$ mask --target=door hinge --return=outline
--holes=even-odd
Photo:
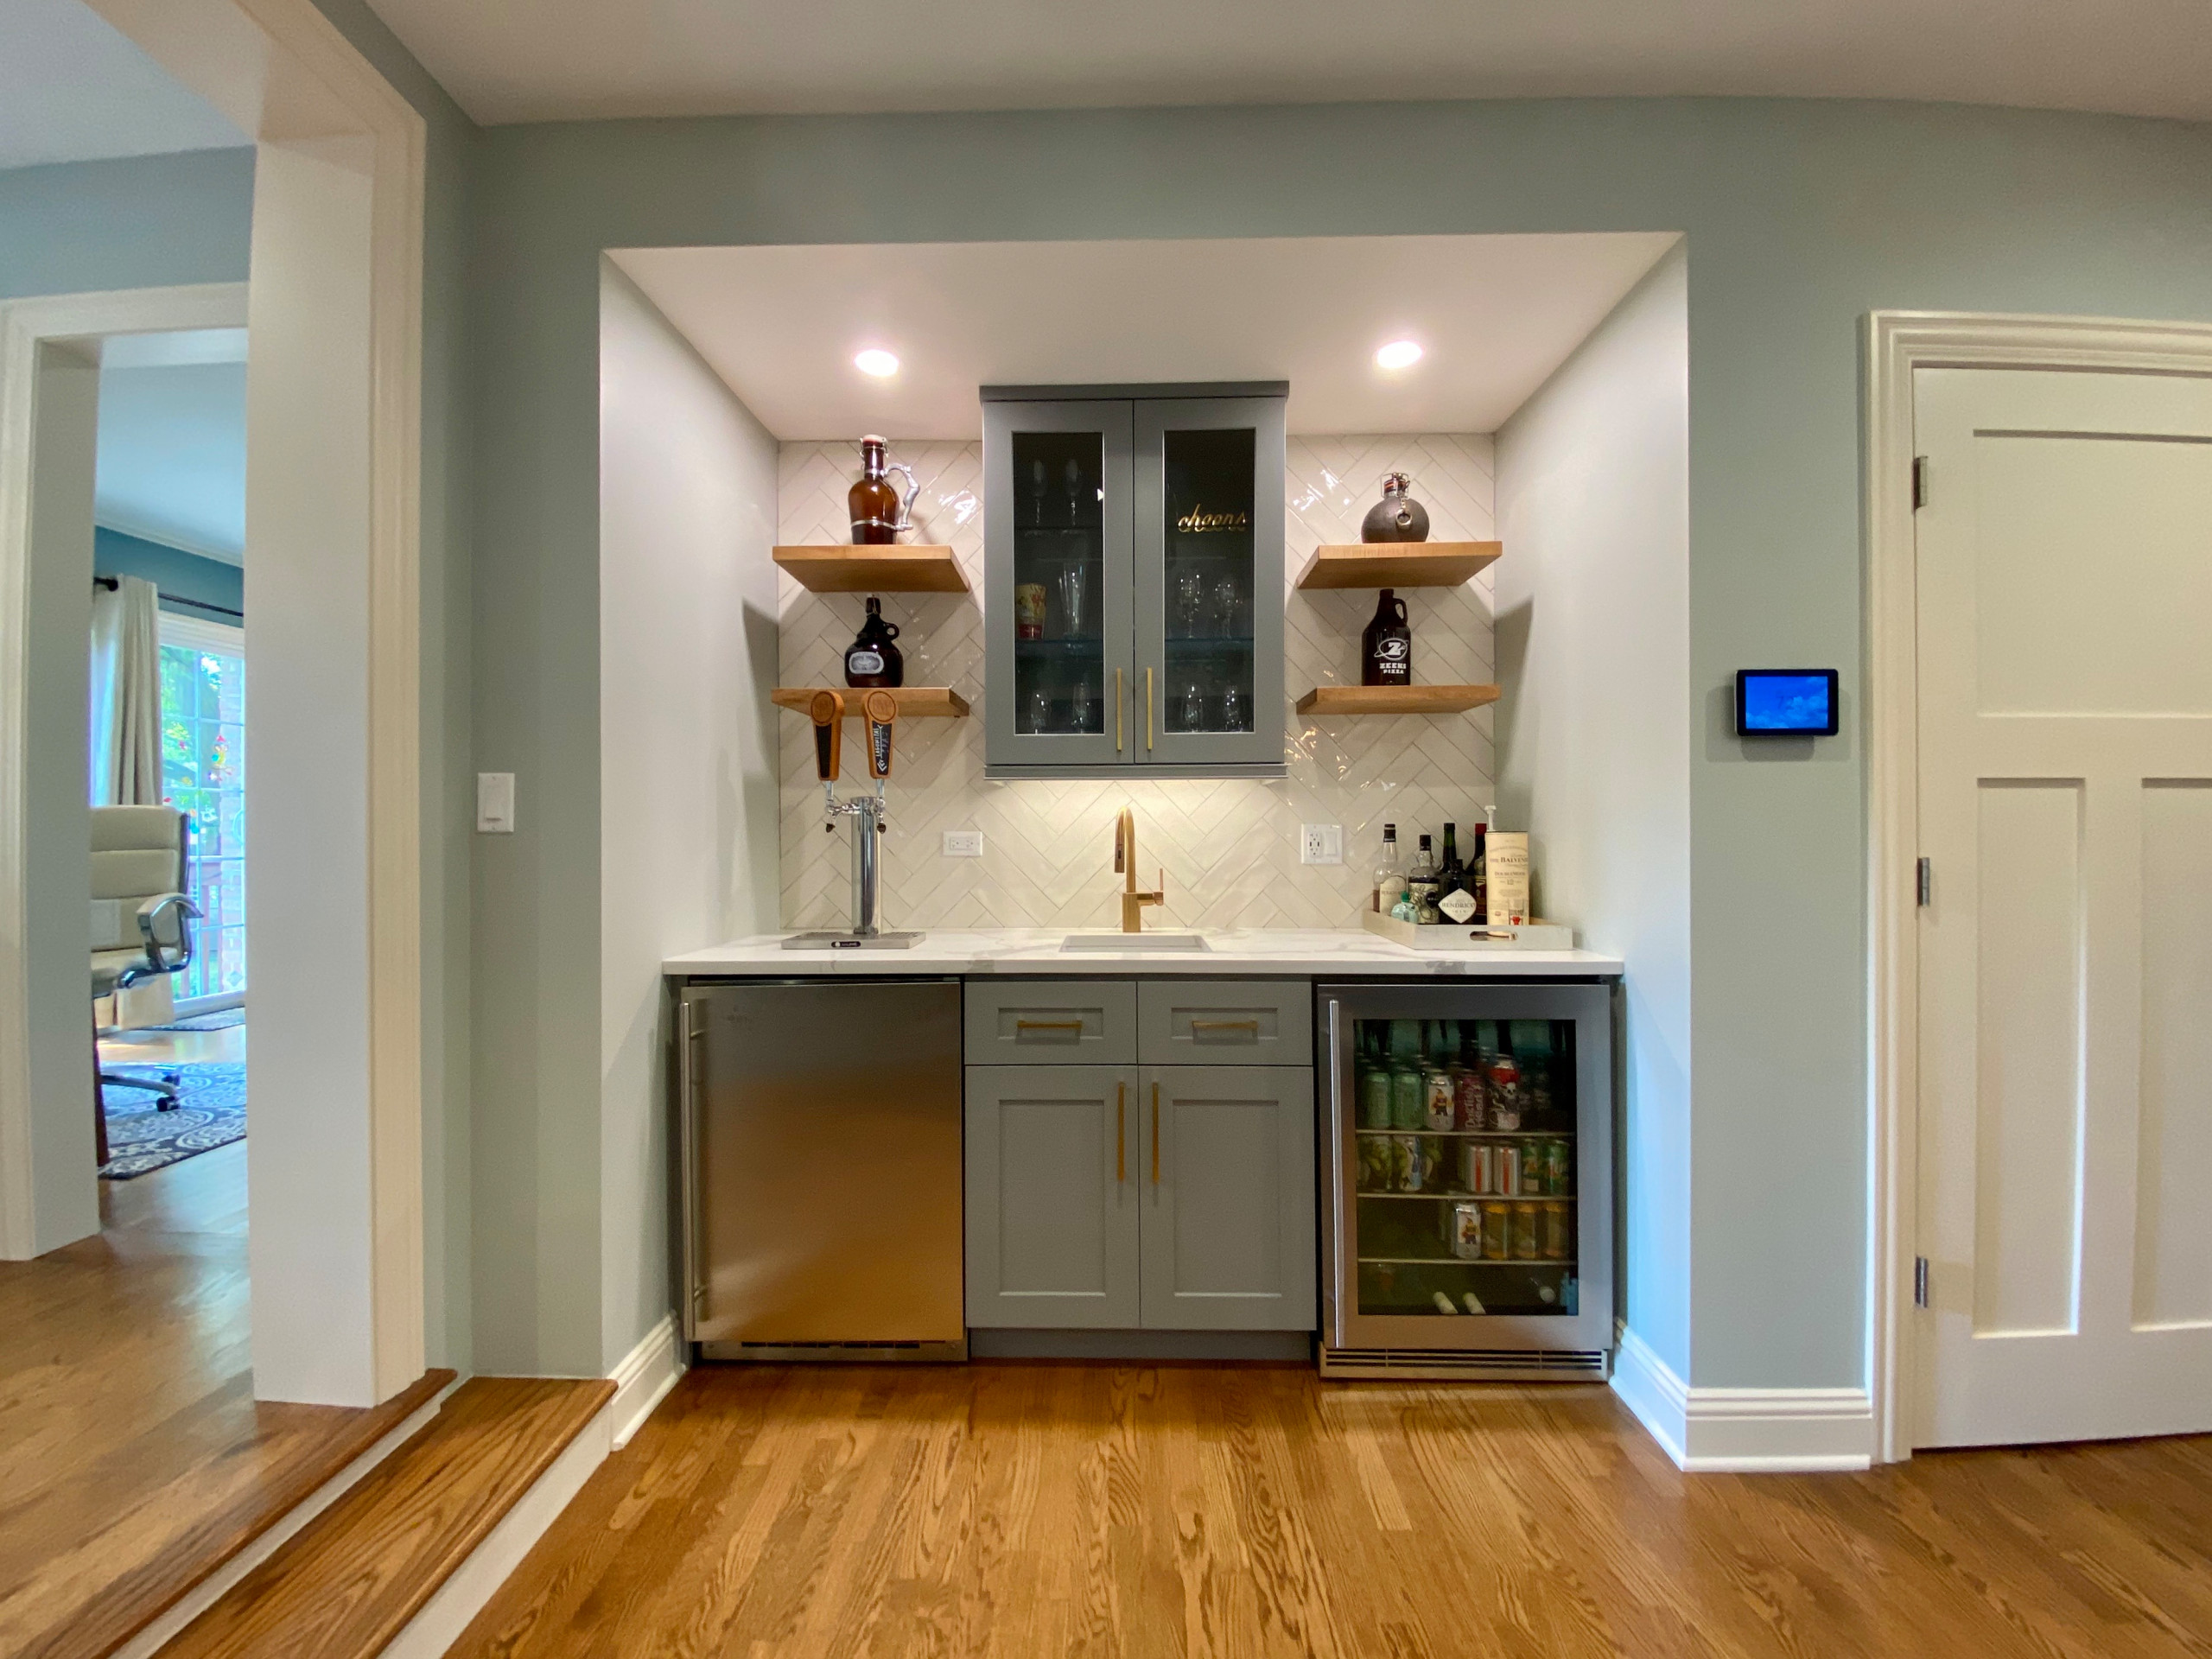
[[[1914,1266],[1914,1282],[1913,1297],[1915,1306],[1925,1309],[1929,1306],[1929,1261],[1924,1256],[1916,1256]]]
[[[1913,459],[1911,479],[1912,506],[1916,511],[1927,505],[1929,460],[1926,455],[1918,455]]]
[[[1932,894],[1932,866],[1929,857],[1923,856],[1916,861],[1916,904],[1920,908],[1930,906]]]

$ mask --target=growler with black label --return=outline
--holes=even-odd
[[[1403,686],[1410,684],[1410,631],[1405,601],[1395,598],[1392,589],[1381,589],[1377,610],[1363,634],[1362,684],[1368,686]]]

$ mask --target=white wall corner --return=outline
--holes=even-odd
[[[1756,1389],[1689,1387],[1632,1331],[1624,1331],[1620,1339],[1612,1387],[1679,1467],[1689,1472],[1810,1472],[1864,1470],[1871,1466],[1873,1440],[1872,1399],[1866,1389]]]
[[[608,1409],[613,1449],[623,1448],[674,1386],[685,1370],[682,1346],[673,1314],[664,1316],[610,1373],[617,1390]]]

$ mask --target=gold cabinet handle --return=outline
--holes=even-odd
[[[1116,1083],[1116,1179],[1117,1185],[1126,1180],[1125,1159],[1125,1126],[1126,1083]]]
[[[1123,728],[1123,670],[1118,666],[1114,670],[1114,690],[1116,747],[1117,754],[1122,752],[1124,745]]]
[[[1151,1182],[1156,1191],[1160,1183],[1160,1085],[1156,1081],[1152,1086],[1151,1160]]]
[[[1018,1019],[1016,1022],[1017,1034],[1031,1031],[1074,1031],[1079,1033],[1084,1029],[1084,1022],[1080,1019],[1071,1020],[1035,1020]]]
[[[1147,752],[1152,751],[1154,744],[1154,670],[1149,665],[1145,670],[1147,710],[1147,726],[1146,737]]]
[[[1239,1030],[1250,1032],[1255,1039],[1260,1036],[1261,1022],[1256,1019],[1233,1020],[1208,1020],[1193,1019],[1189,1023],[1193,1033],[1204,1030]]]

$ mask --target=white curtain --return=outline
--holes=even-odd
[[[158,592],[154,583],[125,575],[113,590],[94,588],[91,639],[90,801],[94,805],[156,804],[162,801]]]

